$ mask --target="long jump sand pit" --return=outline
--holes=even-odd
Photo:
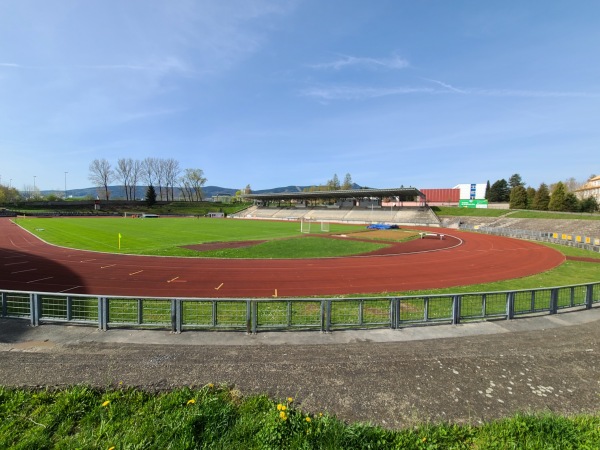
[[[459,286],[510,279],[536,274],[559,266],[565,259],[561,253],[547,247],[527,241],[437,228],[421,230],[428,232],[446,234],[444,239],[419,239],[405,243],[404,250],[409,244],[421,247],[404,252],[391,252],[353,257],[310,259],[247,260],[155,257],[107,254],[75,250],[48,245],[12,223],[7,219],[0,219],[0,288],[9,290],[131,296],[237,298],[299,297],[393,292]]]

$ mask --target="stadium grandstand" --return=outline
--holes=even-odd
[[[439,219],[427,204],[425,195],[418,189],[410,187],[383,189],[360,189],[302,192],[294,192],[255,194],[245,194],[241,197],[255,204],[251,207],[235,215],[233,217],[279,220],[304,220],[336,222],[343,223],[347,222],[371,224],[375,223],[405,225],[441,226]]]

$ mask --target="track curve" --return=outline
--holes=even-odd
[[[339,295],[394,292],[459,286],[511,279],[535,274],[554,268],[566,260],[561,253],[547,247],[527,241],[451,230],[444,231],[462,240],[462,245],[437,251],[377,256],[292,260],[251,260],[170,258],[95,253],[52,246],[40,240],[3,217],[0,221],[0,288],[10,290],[108,295],[163,297],[254,298],[265,297]],[[430,231],[439,232],[443,230],[437,228]]]

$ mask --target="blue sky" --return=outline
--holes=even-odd
[[[517,172],[532,187],[573,177],[581,181],[600,171],[600,2],[593,0],[570,1],[356,0],[18,0],[0,0],[0,182],[22,189],[35,183],[37,188],[63,190],[66,176],[68,189],[88,187],[89,163],[103,157],[115,165],[119,158],[177,158],[182,168],[202,168],[209,184],[238,189],[250,184],[253,189],[324,183],[336,173],[342,179],[347,172],[361,186],[437,188],[506,178]]]

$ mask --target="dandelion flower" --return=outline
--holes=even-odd
[[[210,389],[214,388],[214,384],[212,383],[208,383],[207,387],[208,385],[208,389],[209,387]]]
[[[107,400],[102,403],[102,407],[106,407],[111,403],[109,402],[111,401]]]
[[[424,438],[423,436],[422,441],[424,444],[427,440],[427,438],[425,437]]]
[[[307,423],[308,421],[310,423],[311,422],[311,418],[307,416],[305,419]]]
[[[280,411],[282,410],[282,406],[284,405],[281,404],[277,404],[277,410]]]
[[[116,448],[113,446],[108,449],[109,450],[113,450]]]
[[[286,411],[287,409],[286,405],[281,405],[281,411]]]
[[[282,420],[285,421],[287,418],[287,414],[283,411],[281,411],[279,415]]]
[[[187,405],[194,404],[196,403],[195,399],[191,399],[187,401]]]
[[[293,398],[292,397],[288,397],[287,400],[288,403],[292,403],[293,402]]]

